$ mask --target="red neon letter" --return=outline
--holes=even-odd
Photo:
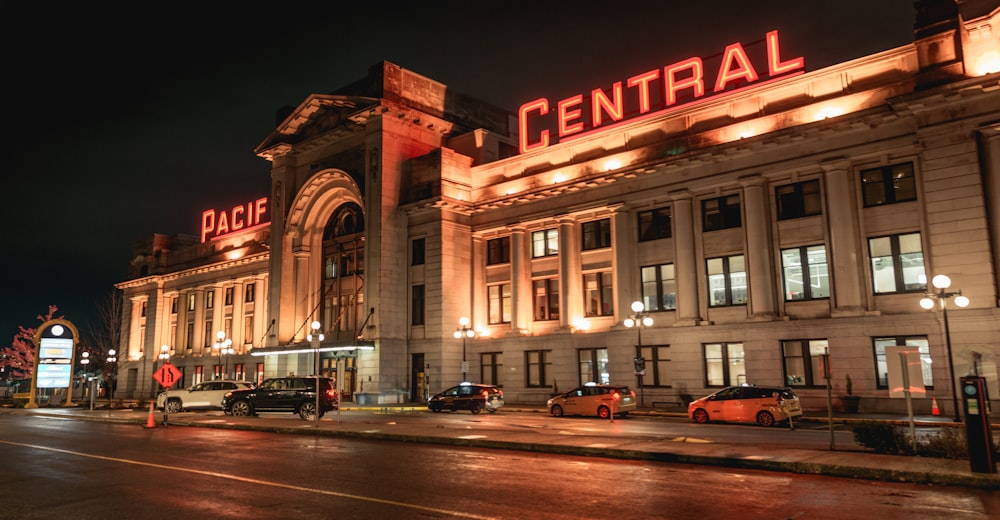
[[[745,78],[748,83],[756,81],[759,77],[746,54],[741,44],[738,42],[730,45],[725,49],[716,84],[715,83],[714,92],[718,92],[724,90],[729,82],[734,81],[740,78]],[[733,65],[734,61],[738,63],[734,69]]]
[[[703,72],[703,63],[700,58],[694,57],[683,61],[676,63],[664,68],[666,103],[669,106],[677,103],[677,97],[676,93],[680,90],[686,88],[694,88],[694,97],[700,97],[704,95]],[[691,75],[688,79],[677,80],[675,76],[679,72],[687,69],[691,69]]]
[[[214,229],[215,225],[215,211],[212,209],[203,211],[202,217],[201,234],[201,242],[204,243],[208,234]]]
[[[766,37],[769,71],[769,75],[773,76],[799,69],[804,68],[804,60],[802,56],[783,62],[780,61],[780,52],[778,38],[778,30],[767,32]]]
[[[549,144],[549,130],[541,130],[539,141],[533,144],[529,144],[528,139],[528,114],[534,111],[538,111],[540,115],[546,115],[549,111],[548,101],[544,97],[521,105],[519,112],[519,143],[520,153],[524,153],[535,149],[546,148]]]
[[[583,97],[581,93],[578,95],[559,101],[557,106],[558,129],[560,137],[564,137],[583,130],[583,122],[577,122],[569,125],[569,121],[582,118],[582,113],[579,109],[571,110],[569,109],[582,104]]]
[[[219,218],[218,225],[216,229],[216,236],[225,234],[229,232],[228,215],[225,211],[219,214]]]
[[[650,109],[649,82],[659,78],[659,70],[653,70],[648,72],[632,77],[627,80],[627,85],[629,88],[638,86],[639,102],[639,114],[648,113]]]
[[[232,209],[232,218],[230,219],[232,223],[232,232],[243,228],[245,223],[244,219],[239,217],[244,213],[244,208],[241,204],[241,206],[237,206]]]
[[[264,198],[257,199],[255,203],[254,220],[254,225],[258,224],[262,221],[264,213],[267,213],[267,197],[262,197]]]
[[[612,88],[613,101],[609,99],[602,89],[594,89],[592,92],[592,107],[591,111],[592,119],[592,126],[596,128],[602,124],[601,114],[603,109],[610,116],[613,121],[619,121],[623,119],[624,115],[624,110],[622,102],[622,82],[615,82]]]

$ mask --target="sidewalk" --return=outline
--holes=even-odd
[[[371,422],[338,422],[333,412],[317,423],[292,416],[238,417],[194,413],[170,414],[167,425],[266,431],[299,434],[318,434],[355,438],[417,442],[640,460],[644,460],[787,472],[884,481],[950,485],[988,489],[1000,489],[1000,473],[972,473],[969,460],[874,454],[857,446],[833,451],[733,443],[708,443],[686,438],[667,439],[625,435],[561,435],[557,429],[527,428],[515,431],[504,430],[502,438],[492,438],[488,435],[470,435],[470,431],[408,424],[397,429],[393,421],[374,429]],[[131,409],[43,408],[0,408],[0,414],[67,416],[88,420],[134,423],[148,426],[148,410]],[[381,413],[425,412],[427,408],[419,404],[366,406],[344,403],[342,411]],[[864,420],[885,420],[904,425],[910,424],[908,417],[852,414],[852,418],[834,417],[836,423]],[[546,413],[543,406],[507,404],[505,411]],[[916,425],[950,423],[951,419],[932,416],[913,418]],[[679,412],[642,409],[631,413],[637,415],[687,416]],[[818,422],[827,423],[828,417],[805,416],[798,419],[798,423]],[[157,427],[162,427],[163,413],[157,410],[154,415]]]

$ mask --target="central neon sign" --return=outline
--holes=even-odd
[[[521,153],[548,147],[552,140],[551,131],[556,129],[559,141],[580,135],[587,130],[593,130],[631,118],[648,115],[705,98],[706,94],[705,62],[701,57],[691,57],[666,66],[662,70],[656,69],[630,77],[624,82],[616,82],[608,89],[597,88],[590,92],[589,103],[585,105],[583,93],[556,102],[554,114],[548,98],[541,98],[522,104],[518,114],[519,132],[519,149]],[[735,86],[762,83],[761,78],[743,45],[738,42],[727,46],[722,53],[719,68],[709,97],[725,92]],[[793,76],[804,72],[804,59],[800,57],[782,61],[780,54],[778,30],[766,33],[766,61],[768,80]],[[654,105],[652,93],[660,94],[659,104]],[[633,108],[627,115],[625,105]],[[588,110],[589,118],[584,117],[584,109]]]
[[[250,201],[243,205],[238,205],[227,211],[219,211],[212,209],[203,211],[201,221],[201,242],[204,243],[208,239],[214,239],[230,233],[250,228],[265,223],[265,216],[267,212],[267,198],[263,197],[254,201]]]

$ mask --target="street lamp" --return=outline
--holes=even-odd
[[[106,361],[106,370],[108,371],[107,380],[107,384],[109,403],[113,400],[113,393],[116,385],[114,380],[117,376],[117,364],[116,349],[109,349]]]
[[[969,305],[969,299],[961,294],[961,290],[954,292],[947,292],[952,280],[946,275],[940,274],[933,277],[932,284],[938,292],[928,292],[920,301],[920,306],[929,311],[935,306],[935,300],[939,301],[943,316],[944,328],[949,366],[949,373],[954,410],[955,422],[960,422],[960,416],[959,405],[956,388],[954,364],[947,310],[947,299],[954,297],[956,306],[963,308]]]
[[[218,350],[220,360],[220,365],[223,365],[223,356],[225,355],[224,371],[222,375],[222,379],[226,379],[228,372],[228,355],[233,354],[234,350],[232,347],[232,340],[226,338],[226,333],[220,330],[216,334],[217,342],[213,344],[213,350]]]
[[[314,351],[315,359],[315,375],[316,379],[315,392],[315,400],[314,419],[318,426],[320,407],[320,353],[319,351],[321,343],[325,338],[323,333],[320,332],[322,324],[318,321],[313,321],[311,325],[312,333],[307,335],[307,341],[309,341]]]
[[[645,371],[645,360],[642,355],[642,348],[641,331],[642,327],[650,327],[653,323],[653,319],[645,312],[643,301],[634,301],[631,305],[632,315],[625,319],[623,323],[625,327],[630,328],[635,327],[637,334],[638,356],[634,358],[637,380],[640,391],[640,405],[644,405],[644,393],[643,378]]]
[[[459,323],[460,325],[454,333],[454,338],[462,338],[462,362],[461,366],[462,378],[462,382],[467,382],[468,363],[466,357],[466,339],[475,337],[475,331],[473,328],[469,327],[470,321],[468,317],[461,317]]]
[[[92,411],[94,406],[93,399],[93,394],[88,373],[88,365],[90,362],[89,356],[89,352],[85,351],[81,353],[81,358],[80,362],[83,368],[84,372],[84,384],[80,386],[83,391],[82,394],[87,391],[90,391],[90,397],[91,403],[90,408]]]

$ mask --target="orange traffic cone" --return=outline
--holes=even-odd
[[[145,428],[149,429],[150,428],[156,428],[156,424],[154,414],[154,405],[151,401],[149,413],[147,421]]]
[[[940,410],[937,402],[936,397],[932,399],[932,415],[937,416],[941,415],[940,414]]]

